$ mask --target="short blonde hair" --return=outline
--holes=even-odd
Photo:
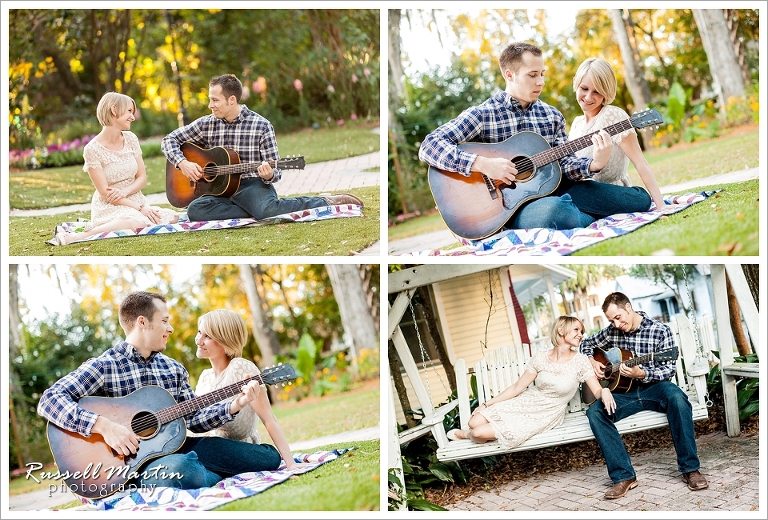
[[[589,74],[594,82],[597,92],[604,97],[602,105],[608,105],[612,103],[616,96],[617,82],[613,69],[609,63],[605,60],[600,58],[588,58],[579,67],[574,77],[573,84],[574,93],[576,92],[584,77]]]
[[[132,98],[124,94],[113,92],[107,92],[102,97],[97,107],[97,118],[102,127],[111,126],[113,117],[117,118],[123,115],[128,109],[130,105],[133,105],[134,111],[137,110],[135,102]]]
[[[204,314],[198,319],[198,325],[199,329],[204,330],[207,335],[223,346],[228,359],[232,359],[236,357],[241,357],[243,349],[248,339],[248,331],[245,321],[236,312],[225,309],[217,309]]]
[[[555,321],[551,329],[550,340],[554,347],[558,347],[562,341],[561,338],[564,337],[566,332],[571,328],[574,323],[578,323],[581,327],[582,333],[584,332],[584,325],[578,318],[571,316],[560,316]]]

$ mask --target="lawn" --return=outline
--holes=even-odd
[[[686,191],[721,190],[718,194],[679,213],[664,217],[633,232],[629,235],[608,240],[576,252],[574,256],[593,256],[650,255],[656,253],[674,255],[758,255],[759,201],[760,190],[758,180],[743,183],[710,186]],[[737,128],[721,138],[647,152],[646,156],[660,185],[671,185],[722,173],[755,167],[759,164],[758,128],[754,127]],[[431,232],[448,229],[437,212],[410,219],[389,228],[389,242]],[[634,169],[630,166],[630,177],[635,185],[642,185]]]
[[[312,451],[346,448],[355,448],[341,456],[338,460],[332,461],[305,475],[296,476],[253,497],[235,501],[216,509],[231,511],[279,511],[286,510],[297,511],[306,510],[321,511],[378,510],[380,503],[380,440],[371,440],[352,443],[336,443],[311,448]],[[379,385],[370,382],[359,389],[345,393],[310,399],[296,403],[277,404],[272,408],[285,433],[289,443],[378,425],[380,417],[379,407],[380,399]],[[38,484],[20,477],[9,481],[9,495],[15,495],[40,489]],[[79,506],[80,501],[70,501],[61,507],[68,508]],[[269,437],[260,425],[264,442],[269,442]],[[53,465],[45,470],[56,471]]]

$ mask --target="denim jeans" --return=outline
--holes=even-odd
[[[262,219],[286,213],[319,207],[328,206],[328,202],[324,198],[316,196],[308,197],[279,198],[273,185],[264,183],[260,178],[245,178],[240,180],[240,185],[236,193],[231,197],[203,196],[192,201],[187,208],[188,218],[192,221],[219,220],[242,218],[251,218]]]
[[[647,211],[651,205],[651,198],[643,187],[627,187],[595,181],[574,182],[564,178],[555,194],[528,202],[508,221],[505,227],[512,229],[546,228],[561,230],[587,227],[597,219],[619,213]]]
[[[613,394],[617,406],[614,415],[608,415],[600,399],[592,404],[587,411],[590,426],[603,454],[613,484],[634,478],[636,475],[621,437],[616,428],[615,422],[644,410],[650,410],[665,413],[669,423],[669,427],[676,452],[678,469],[682,474],[699,470],[700,464],[697,452],[691,405],[686,394],[675,384],[668,380],[654,383],[633,385],[627,393],[617,393]]]
[[[219,437],[187,437],[181,448],[175,453],[151,460],[142,465],[138,473],[146,471],[149,476],[136,480],[139,487],[152,485],[188,489],[195,489],[203,487],[211,487],[224,478],[237,474],[247,472],[277,470],[282,460],[276,448],[269,444],[255,444]],[[162,468],[158,471],[148,471],[159,466]]]

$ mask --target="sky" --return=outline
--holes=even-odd
[[[401,34],[402,48],[412,66],[405,66],[406,74],[413,71],[422,71],[427,70],[437,65],[449,65],[452,49],[450,43],[454,43],[452,34],[441,33],[445,47],[441,47],[438,37],[423,27],[418,26],[418,17],[412,19],[413,26],[411,30],[404,18],[401,24]],[[577,4],[560,4],[557,9],[545,9],[549,37],[557,35],[572,27],[578,10]],[[459,12],[462,10],[450,9],[442,12],[436,11],[435,16],[439,24],[445,22],[445,13]],[[533,19],[535,9],[529,9],[529,18]]]

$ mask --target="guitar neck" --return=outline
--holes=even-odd
[[[205,167],[204,169],[206,176],[210,176],[211,173],[216,176],[229,175],[238,175],[254,171],[261,163],[236,163],[238,164],[218,165],[210,165]],[[272,168],[280,167],[281,160],[271,160],[267,161]]]
[[[669,349],[661,352],[653,352],[649,354],[644,355],[630,358],[625,361],[622,361],[621,363],[612,365],[610,371],[611,373],[618,372],[621,364],[623,364],[630,368],[645,363],[645,362],[654,360],[655,357],[660,356],[666,354],[671,351]]]
[[[238,382],[205,394],[199,395],[194,398],[185,401],[158,411],[156,414],[161,424],[165,424],[216,403],[239,394],[243,386],[251,381],[257,381],[260,385],[264,383],[261,373]]]
[[[536,167],[540,167],[560,159],[592,145],[591,137],[601,131],[599,130],[575,139],[564,144],[541,152],[534,155],[531,158]],[[631,120],[625,120],[601,129],[606,131],[611,136],[616,135],[633,127]]]

